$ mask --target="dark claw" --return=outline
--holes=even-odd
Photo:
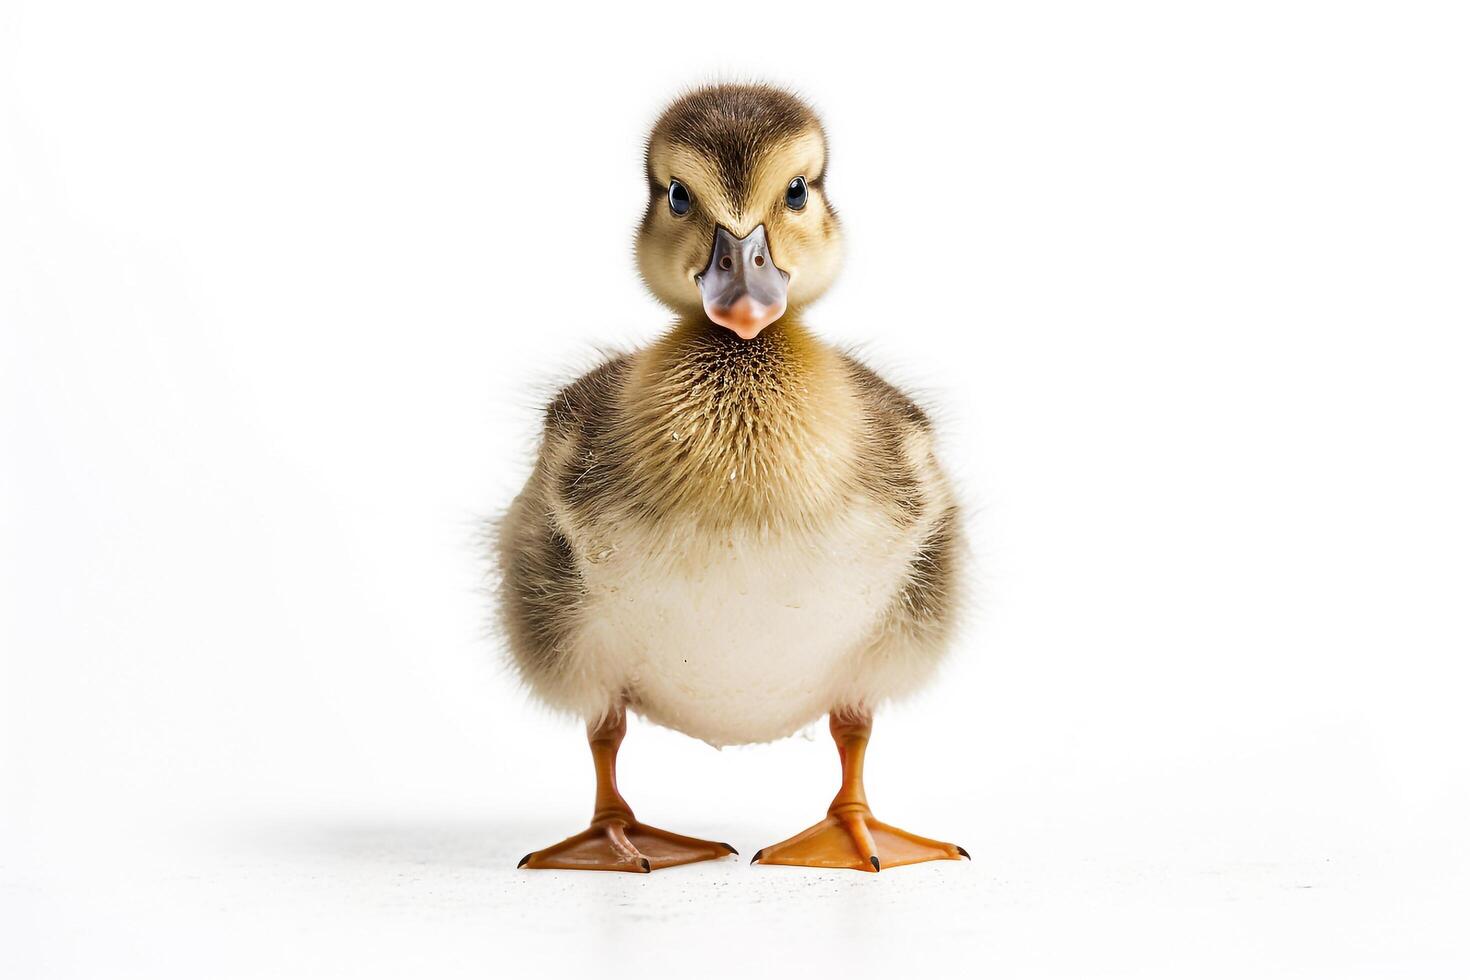
[[[956,849],[966,860],[971,860],[971,856],[967,850],[961,846],[956,845]]]
[[[724,842],[720,842],[722,846],[729,850],[731,854],[739,855],[739,852],[735,848],[728,843]]]
[[[764,850],[763,848],[757,851],[750,862],[752,865],[758,862],[761,858],[763,854]]]
[[[876,855],[874,856],[870,856],[870,861],[875,872],[881,871],[880,860]]]
[[[644,873],[649,873],[652,871],[650,861],[646,858],[642,858],[641,863],[642,869]]]
[[[517,866],[518,869],[524,867],[530,860],[534,852],[526,854],[518,863]]]

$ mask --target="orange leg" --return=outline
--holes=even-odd
[[[867,804],[863,780],[863,760],[871,728],[870,715],[834,712],[830,716],[831,733],[837,745],[843,773],[842,785],[824,820],[781,843],[759,850],[751,863],[829,868],[846,868],[875,872],[885,868],[933,860],[969,858],[968,852],[958,846],[921,837],[877,821]]]
[[[526,855],[517,866],[538,869],[600,870],[646,873],[656,869],[722,857],[738,852],[730,845],[683,836],[639,823],[617,788],[615,772],[617,752],[626,731],[626,713],[620,706],[604,723],[588,726],[588,738],[596,770],[597,790],[594,814],[589,829],[548,848]]]

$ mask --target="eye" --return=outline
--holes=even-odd
[[[668,195],[669,207],[675,215],[684,215],[690,210],[691,199],[687,188],[677,180],[670,180]]]
[[[798,176],[791,181],[786,190],[786,204],[791,210],[800,211],[806,206],[808,195],[807,183],[804,177]]]

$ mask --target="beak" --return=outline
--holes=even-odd
[[[764,225],[760,225],[743,239],[737,239],[723,227],[716,228],[711,260],[705,271],[696,278],[701,291],[705,312],[711,321],[729,329],[744,340],[752,340],[766,327],[779,318],[786,310],[789,274],[777,267],[771,257]]]

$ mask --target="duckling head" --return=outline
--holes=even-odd
[[[820,121],[809,105],[788,92],[766,85],[727,84],[700,88],[678,98],[664,111],[650,134],[646,157],[649,203],[637,237],[637,258],[642,277],[656,297],[681,315],[704,318],[750,341],[787,312],[813,302],[829,287],[841,266],[842,246],[840,226],[825,193],[826,140]]]

